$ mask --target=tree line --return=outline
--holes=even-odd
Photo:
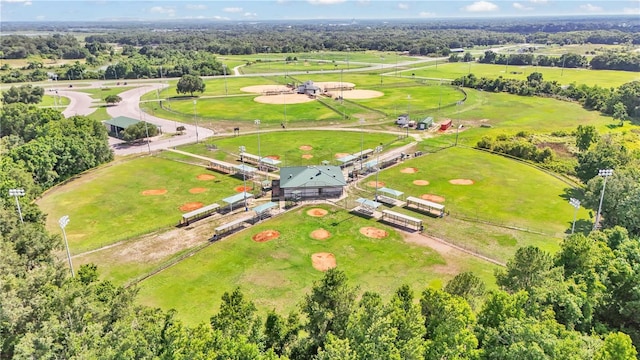
[[[558,57],[543,55],[535,55],[530,53],[508,54],[501,54],[488,50],[478,59],[478,63],[524,66],[563,67],[561,68],[590,68],[596,70],[618,70],[640,72],[640,54],[621,53],[611,52],[595,55],[590,61],[584,56],[577,54],[564,54]],[[473,61],[468,58],[462,61]]]

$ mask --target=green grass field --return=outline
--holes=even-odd
[[[361,151],[361,147],[365,149],[372,149],[381,144],[392,144],[387,149],[407,144],[411,139],[403,139],[399,140],[397,135],[382,133],[373,133],[364,131],[290,131],[260,132],[260,151],[262,156],[277,155],[285,166],[300,166],[318,164],[326,160],[337,166],[336,153],[353,153]],[[180,150],[229,162],[237,161],[237,157],[231,154],[238,154],[240,146],[245,146],[247,153],[258,155],[258,133],[251,133],[246,135],[216,139],[208,139],[199,144],[192,144],[179,147]],[[240,130],[256,132],[257,126],[252,125]],[[303,151],[298,148],[303,145],[309,145],[314,148],[310,151]],[[302,158],[302,154],[310,154],[314,157],[306,160]],[[214,145],[220,150],[216,151],[209,150],[208,145]]]
[[[549,81],[556,81],[561,84],[566,85],[573,83],[578,84],[585,84],[590,86],[597,85],[604,87],[615,87],[625,83],[640,79],[640,74],[632,72],[607,70],[567,69],[544,67],[522,66],[511,66],[487,64],[481,64],[474,62],[468,63],[444,63],[426,67],[419,69],[413,69],[409,71],[417,77],[455,79],[466,75],[471,72],[478,77],[495,78],[499,77],[526,80],[527,76],[533,72],[539,72],[543,74],[543,79]],[[406,76],[409,72],[405,71],[401,73]]]
[[[568,203],[567,190],[569,186],[561,181],[534,168],[503,157],[489,154],[475,150],[457,147],[444,150],[406,161],[399,166],[380,172],[379,179],[388,187],[405,192],[405,195],[419,197],[424,194],[431,194],[444,197],[446,208],[454,218],[465,218],[485,221],[500,225],[530,230],[548,235],[542,236],[517,235],[507,243],[502,243],[504,232],[498,232],[496,236],[472,230],[479,227],[471,223],[464,226],[457,222],[453,228],[439,229],[442,224],[448,224],[452,222],[449,218],[435,219],[428,224],[427,231],[454,239],[458,242],[504,261],[511,257],[518,247],[529,245],[536,245],[548,251],[555,251],[559,241],[570,227],[573,220],[574,210]],[[453,179],[469,179],[475,181],[473,185],[455,185],[448,182]],[[414,167],[418,169],[418,173],[408,174],[399,171],[406,167]],[[429,186],[414,185],[413,180],[428,180]],[[577,219],[588,220],[588,213],[582,209]],[[513,234],[518,232],[507,231]]]
[[[66,229],[72,253],[78,253],[108,245],[118,241],[142,235],[158,229],[178,224],[182,214],[179,207],[188,202],[201,202],[205,205],[211,204],[236,193],[234,187],[242,184],[242,180],[218,174],[214,181],[201,181],[195,177],[200,174],[212,173],[203,168],[154,157],[143,157],[109,164],[84,174],[72,182],[54,188],[46,193],[38,203],[42,210],[49,215],[47,225],[51,232],[58,232],[57,219],[64,215],[69,215],[71,221]],[[167,189],[166,195],[146,196],[141,192],[153,189]],[[201,186],[207,189],[204,193],[192,194],[187,190]]]
[[[178,316],[190,324],[205,322],[219,308],[221,295],[239,285],[248,298],[255,302],[261,312],[275,309],[279,314],[296,309],[297,304],[311,288],[313,282],[321,278],[322,274],[311,266],[311,254],[327,251],[335,255],[338,268],[346,272],[351,282],[359,285],[362,291],[371,290],[381,294],[388,299],[401,284],[410,284],[416,292],[428,286],[440,288],[458,271],[473,271],[492,287],[494,267],[471,257],[463,257],[450,265],[439,255],[429,248],[405,243],[397,232],[388,226],[358,217],[346,212],[323,206],[330,213],[323,217],[311,217],[305,213],[310,207],[304,207],[262,223],[242,232],[219,241],[180,263],[157,274],[141,283],[139,298],[142,303],[167,309],[173,308],[178,310]],[[382,239],[372,239],[360,234],[359,229],[366,226],[372,226],[387,231],[388,236]],[[281,234],[278,239],[260,243],[254,242],[251,237],[265,230],[276,230]],[[315,240],[309,235],[315,229],[326,229],[332,236],[325,240]]]
[[[69,98],[61,96],[57,97],[57,99],[54,99],[55,95],[50,95],[46,93],[45,94],[42,98],[42,100],[38,105],[38,106],[47,107],[54,107],[57,102],[57,104],[62,110],[62,106],[67,106],[70,102]]]
[[[89,94],[93,99],[104,100],[107,96],[112,95],[117,95],[123,92],[135,88],[132,86],[120,86],[116,87],[105,87],[101,88],[81,89],[77,91]]]

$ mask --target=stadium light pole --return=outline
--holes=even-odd
[[[574,218],[572,226],[571,234],[574,234],[575,230],[575,225],[577,217],[577,213],[580,207],[581,202],[580,201],[580,200],[574,198],[570,198],[570,202],[569,200],[570,205],[574,207],[575,211],[574,212]]]
[[[68,260],[72,277],[75,277],[74,273],[71,257],[68,243],[65,229],[69,222],[69,215],[64,215],[66,216],[62,216],[59,220],[59,225],[62,231],[65,243]]]
[[[26,195],[25,194],[25,190],[23,189],[9,189],[9,196],[11,196],[15,197],[17,209],[21,223],[22,224],[24,223],[20,205],[18,197]]]
[[[363,152],[363,136],[364,132],[363,129],[363,125],[365,122],[364,118],[360,118],[359,120],[361,136],[361,143],[360,162],[360,169],[362,173],[363,167],[363,159],[364,161]]]
[[[375,148],[375,152],[377,153],[377,161],[376,165],[377,169],[376,174],[376,183],[374,200],[377,201],[378,199],[378,195],[379,181],[378,183],[380,168],[381,168],[380,163],[380,154],[384,148],[382,147],[384,146],[380,145]]]
[[[458,140],[459,130],[464,127],[463,126],[461,123],[457,128],[456,131],[456,135],[455,146],[459,145],[458,144]]]
[[[193,102],[194,108],[193,106],[194,114],[194,119],[196,134],[196,143],[198,143],[199,142],[198,131],[197,115],[196,108],[197,100],[193,100]]]
[[[601,196],[597,213],[593,229],[594,230],[598,229],[600,220],[601,213],[601,209],[603,201],[606,185],[607,179],[608,177],[613,175],[613,170],[611,169],[600,169],[598,173],[598,175],[604,177],[604,181],[603,186],[601,193]]]
[[[255,118],[254,123],[257,127],[258,131],[257,133],[258,147],[258,158],[259,156],[258,163],[258,169],[260,169],[260,166],[262,162],[261,152],[260,139],[260,128],[261,120]]]
[[[248,211],[247,198],[246,189],[247,191],[246,182],[246,171],[244,163],[244,158],[243,154],[247,151],[245,146],[240,146],[239,149],[241,157],[242,164],[243,180],[243,187],[244,201],[245,211]]]
[[[226,73],[227,65],[225,64],[223,64],[224,79],[225,95],[226,96],[228,96],[227,79],[227,71]]]

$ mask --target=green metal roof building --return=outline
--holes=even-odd
[[[110,136],[120,138],[120,132],[130,126],[141,121],[128,117],[120,116],[111,119],[103,121],[103,125],[104,124]]]
[[[335,198],[342,196],[343,188],[346,184],[345,179],[340,167],[328,165],[319,165],[315,166],[284,167],[280,169],[280,179],[278,189],[276,192],[286,199],[291,199],[295,198],[300,199]]]

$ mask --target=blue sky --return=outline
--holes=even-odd
[[[640,0],[583,1],[579,0],[519,0],[515,1],[493,0],[466,1],[462,0],[435,1],[429,0],[284,0],[222,1],[215,0],[201,1],[160,1],[72,0],[68,1],[48,0],[0,0],[0,21],[93,21],[116,20],[158,20],[199,19],[225,21],[297,20],[302,19],[394,19],[454,17],[499,17],[522,16],[589,15],[631,14],[640,16]]]

